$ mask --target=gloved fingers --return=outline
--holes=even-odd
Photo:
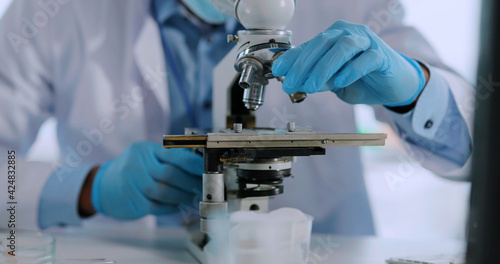
[[[309,42],[307,42],[290,50],[289,50],[284,53],[279,57],[274,62],[271,69],[274,76],[283,76],[287,75],[291,65],[293,65],[302,52],[305,46],[307,46]]]
[[[340,30],[352,27],[352,26],[357,25],[343,20],[339,20],[330,26],[328,30]]]
[[[338,88],[335,92],[338,97],[342,100],[350,104],[379,104],[387,100],[380,93],[374,92],[367,86],[360,82],[356,82],[351,85],[345,88]]]
[[[333,85],[338,88],[343,88],[348,86],[370,73],[378,70],[384,67],[385,61],[380,55],[378,51],[370,49],[361,54],[360,56],[353,60],[348,63],[334,78]]]
[[[187,173],[172,165],[166,164],[162,166],[162,169],[153,171],[151,175],[155,181],[160,183],[167,184],[171,185],[187,192],[194,193],[196,189],[196,191],[201,192],[202,184],[202,178],[196,175],[192,175]]]
[[[357,24],[348,22],[346,21],[340,20],[335,22],[332,26],[330,26],[328,30],[343,30],[349,33],[347,34],[350,35],[363,35],[372,38],[379,39],[377,35],[367,26],[362,24]]]
[[[285,92],[290,94],[298,91],[299,88],[303,86],[304,83],[317,63],[335,44],[339,39],[347,34],[345,31],[337,30],[329,30],[331,31],[326,31],[320,34],[311,40],[309,44],[305,46],[297,59],[290,67],[283,83],[283,89]]]
[[[190,174],[201,177],[203,173],[203,157],[200,155],[191,151],[191,149],[163,149],[155,151],[156,156],[160,163],[166,164],[170,164]]]
[[[151,201],[163,204],[172,205],[177,205],[182,204],[189,205],[193,204],[196,200],[196,195],[190,192],[185,191],[167,184],[158,183],[148,187],[144,191],[144,195]]]
[[[148,153],[157,151],[160,149],[164,149],[163,146],[157,143],[153,142],[146,141],[142,141],[140,142],[136,142],[130,145],[125,152],[129,152],[126,154],[130,154],[130,155],[138,153],[144,153],[148,152]]]
[[[328,80],[357,55],[366,50],[371,46],[371,40],[367,37],[355,35],[348,35],[340,38],[334,45],[318,62],[314,67],[308,78],[304,84],[304,92],[309,93],[313,93],[317,92],[326,84]]]

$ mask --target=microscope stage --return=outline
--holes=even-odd
[[[207,133],[194,129],[185,130],[187,135],[170,135],[164,136],[164,148],[206,148],[210,149],[241,148],[299,148],[345,146],[384,146],[387,135],[382,133],[372,134],[346,133],[318,133],[305,129],[298,129],[292,132],[282,129],[260,128],[253,129],[244,129],[239,132],[229,129],[223,130],[218,133]]]

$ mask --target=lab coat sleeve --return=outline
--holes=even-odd
[[[465,165],[469,159],[471,151],[471,140],[467,125],[464,120],[457,107],[456,103],[446,80],[439,75],[436,74],[431,77],[414,110],[404,114],[400,114],[395,112],[379,109],[383,111],[388,117],[392,118],[390,123],[395,131],[412,152],[414,158],[418,161],[425,167],[443,176],[453,178],[446,175],[446,171],[454,171],[457,167]]]
[[[430,45],[417,30],[403,24],[404,10],[399,1],[391,0],[380,0],[372,2],[371,10],[366,10],[365,23],[387,43],[396,50],[426,65],[430,72],[430,78],[415,107],[411,112],[403,115],[394,112],[382,106],[375,106],[376,115],[379,120],[387,122],[402,139],[405,146],[424,167],[446,178],[461,180],[466,180],[470,165],[473,107],[470,103],[474,101],[474,88],[448,66],[444,65]]]
[[[50,176],[58,166],[55,164],[29,161],[25,158],[28,151],[35,139],[42,123],[54,113],[54,99],[55,95],[51,85],[52,74],[51,69],[51,28],[48,24],[52,18],[42,5],[38,2],[15,0],[0,21],[0,109],[0,167],[3,175],[7,174],[7,151],[12,150],[16,151],[16,177],[15,181],[16,225],[16,229],[38,229],[39,200],[44,186]],[[7,202],[11,201],[7,191],[8,182],[6,177],[0,177],[0,205],[2,213],[0,215],[0,228],[7,228],[10,215],[4,213]]]
[[[40,196],[39,209],[39,228],[44,229],[53,226],[62,226],[71,225],[75,226],[81,224],[81,218],[78,211],[78,202],[81,188],[83,185],[88,173],[93,167],[89,165],[82,165],[75,168],[71,168],[67,166],[60,166],[56,169],[53,172],[46,182]]]

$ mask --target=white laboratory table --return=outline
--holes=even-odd
[[[56,238],[56,257],[67,259],[81,259],[104,258],[121,263],[145,264],[170,263],[174,264],[181,263],[197,263],[184,248],[186,237],[185,231],[178,229],[132,230],[113,231],[105,230],[66,229],[51,232]],[[454,254],[464,252],[465,242],[449,240],[413,240],[391,239],[372,237],[349,237],[330,235],[313,235],[311,243],[311,255],[308,264],[330,263],[367,264],[383,264],[387,258],[414,255]]]

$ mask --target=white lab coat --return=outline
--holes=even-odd
[[[79,166],[99,164],[118,155],[132,142],[146,140],[160,142],[169,127],[169,101],[164,57],[158,26],[149,12],[149,1],[129,0],[54,0],[52,6],[43,7],[33,1],[15,0],[3,18],[0,27],[0,163],[6,162],[6,149],[16,149],[18,169],[17,194],[19,202],[17,220],[20,228],[37,228],[39,198],[43,186],[58,164]],[[293,169],[295,178],[286,180],[285,193],[272,201],[272,207],[291,206],[296,207],[314,216],[316,222],[333,226],[334,233],[365,234],[373,232],[370,211],[363,179],[359,148],[329,148],[327,156],[300,159]],[[393,47],[404,54],[434,66],[431,71],[440,71],[450,84],[457,101],[464,97],[469,86],[440,63],[434,52],[415,30],[401,25],[402,13],[393,13],[385,22],[372,15],[379,10],[389,10],[395,1],[379,0],[308,0],[298,2],[295,16],[289,27],[294,33],[294,43],[299,44],[313,37],[339,19],[365,24],[373,20],[381,26],[380,36]],[[335,132],[356,132],[353,107],[341,101],[332,93],[313,94],[301,105],[291,105],[279,87],[271,85],[267,90],[265,105],[257,112],[258,126],[282,126],[289,120],[320,130]],[[22,157],[32,145],[41,124],[50,116],[56,116],[60,156],[59,162],[52,164],[27,161]],[[426,159],[424,165],[442,174],[451,173],[454,169],[435,159]],[[98,128],[103,134],[103,140],[91,141],[87,135]],[[0,205],[6,204],[6,197],[3,193],[6,181],[1,179]],[[378,108],[379,118],[392,123],[383,108]],[[3,212],[0,217],[0,227],[4,227],[6,222]],[[81,142],[91,142],[91,151],[87,152],[89,146]],[[74,159],[75,149],[81,159]]]

